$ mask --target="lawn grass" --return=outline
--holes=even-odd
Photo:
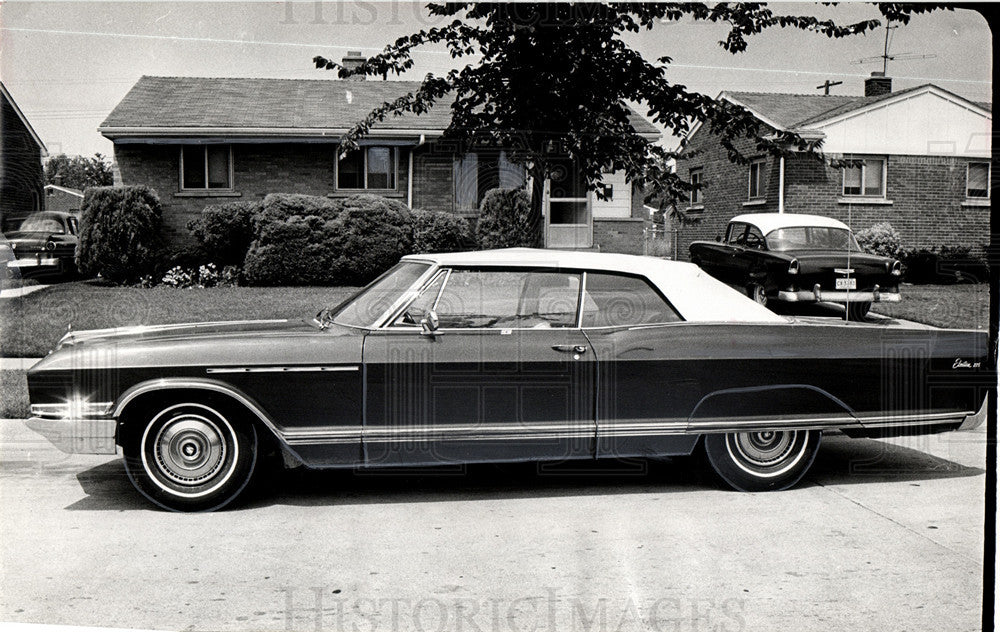
[[[11,418],[27,418],[29,405],[25,371],[21,370],[0,370],[0,418],[4,419]]]
[[[987,330],[989,325],[989,284],[962,284],[960,285],[904,285],[901,289],[902,301],[898,303],[881,303],[873,306],[872,311],[882,315],[914,321],[939,327]]]
[[[305,287],[232,287],[179,289],[167,287],[143,288],[103,286],[85,282],[56,285],[18,298],[0,299],[0,357],[41,357],[48,353],[70,325],[77,330],[136,325],[225,320],[242,320],[311,317],[324,307],[340,302],[357,288]]]

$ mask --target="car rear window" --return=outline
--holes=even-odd
[[[677,322],[683,320],[680,316],[655,288],[651,286],[647,280],[639,277],[610,273],[594,273],[588,272],[586,277],[582,321],[584,327],[626,326]]]

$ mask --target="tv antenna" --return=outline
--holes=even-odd
[[[843,84],[843,81],[830,81],[828,78],[824,83],[816,87],[816,89],[824,89],[824,95],[829,95],[831,87]]]
[[[887,66],[889,61],[924,59],[934,58],[938,55],[932,54],[898,53],[890,54],[891,36],[892,31],[900,26],[887,23],[884,41],[884,49],[882,55],[867,57],[851,61],[850,64],[864,64],[882,60],[883,67],[882,74],[887,75]]]

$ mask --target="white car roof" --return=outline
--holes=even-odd
[[[653,257],[621,254],[524,248],[505,249],[451,253],[407,255],[402,260],[432,261],[441,266],[478,266],[545,267],[609,271],[644,276],[657,287],[687,321],[714,322],[787,322],[785,318],[776,314],[707,274],[694,264],[665,260]]]
[[[846,229],[850,230],[846,224],[835,219],[822,216],[805,214],[771,213],[740,214],[729,221],[732,222],[743,222],[755,225],[765,235],[776,229],[794,227],[813,226]]]

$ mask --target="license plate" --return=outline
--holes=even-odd
[[[835,281],[835,289],[840,290],[854,290],[857,286],[857,282],[856,278],[836,278]]]

